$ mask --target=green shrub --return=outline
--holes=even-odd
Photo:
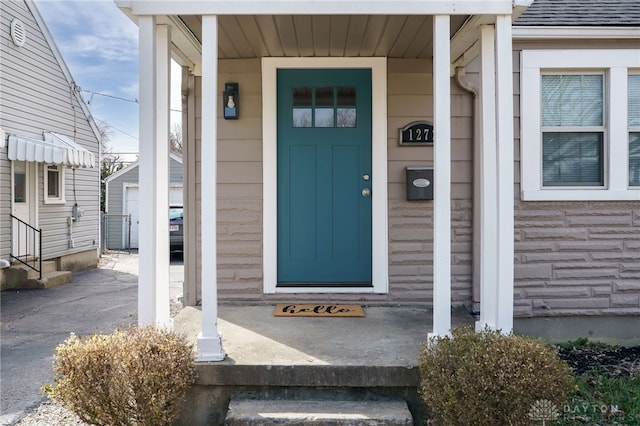
[[[101,426],[169,425],[179,412],[180,405],[187,389],[195,381],[195,366],[193,360],[193,348],[185,338],[167,330],[158,329],[152,326],[141,326],[128,329],[124,331],[118,330],[108,335],[95,334],[84,340],[72,333],[64,343],[57,346],[54,359],[55,385],[44,385],[43,390],[49,397],[74,412],[85,422]]]
[[[440,337],[432,339],[424,345],[420,355],[421,393],[423,400],[445,425],[476,425],[480,426],[499,425],[530,425],[532,421],[552,420],[556,412],[560,413],[572,384],[571,371],[565,362],[560,360],[554,349],[547,346],[540,340],[503,334],[488,330],[478,333],[467,327],[454,329],[451,337]]]

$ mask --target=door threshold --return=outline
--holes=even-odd
[[[350,282],[346,283],[334,282],[311,282],[313,283],[305,282],[286,282],[282,283],[278,283],[275,288],[316,288],[320,287],[335,288],[372,288],[373,286],[371,282]]]

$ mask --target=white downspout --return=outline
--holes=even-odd
[[[473,167],[473,217],[472,221],[473,231],[472,264],[472,314],[477,318],[480,313],[480,260],[482,256],[480,244],[482,234],[480,223],[480,215],[481,211],[479,204],[481,197],[480,193],[481,171],[480,163],[481,159],[481,153],[480,146],[481,142],[480,101],[479,96],[480,88],[478,83],[470,79],[466,73],[466,67],[456,67],[455,72],[456,80],[460,87],[469,92],[473,95],[473,114],[474,124],[472,137],[474,154]]]

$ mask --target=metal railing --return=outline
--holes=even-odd
[[[34,227],[15,216],[11,214],[11,247],[10,258],[23,264],[39,274],[38,280],[42,278],[42,241],[41,230]]]

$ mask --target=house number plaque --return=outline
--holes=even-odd
[[[416,121],[406,125],[404,128],[399,129],[399,145],[404,146],[416,146],[433,145],[433,125],[426,121]]]

